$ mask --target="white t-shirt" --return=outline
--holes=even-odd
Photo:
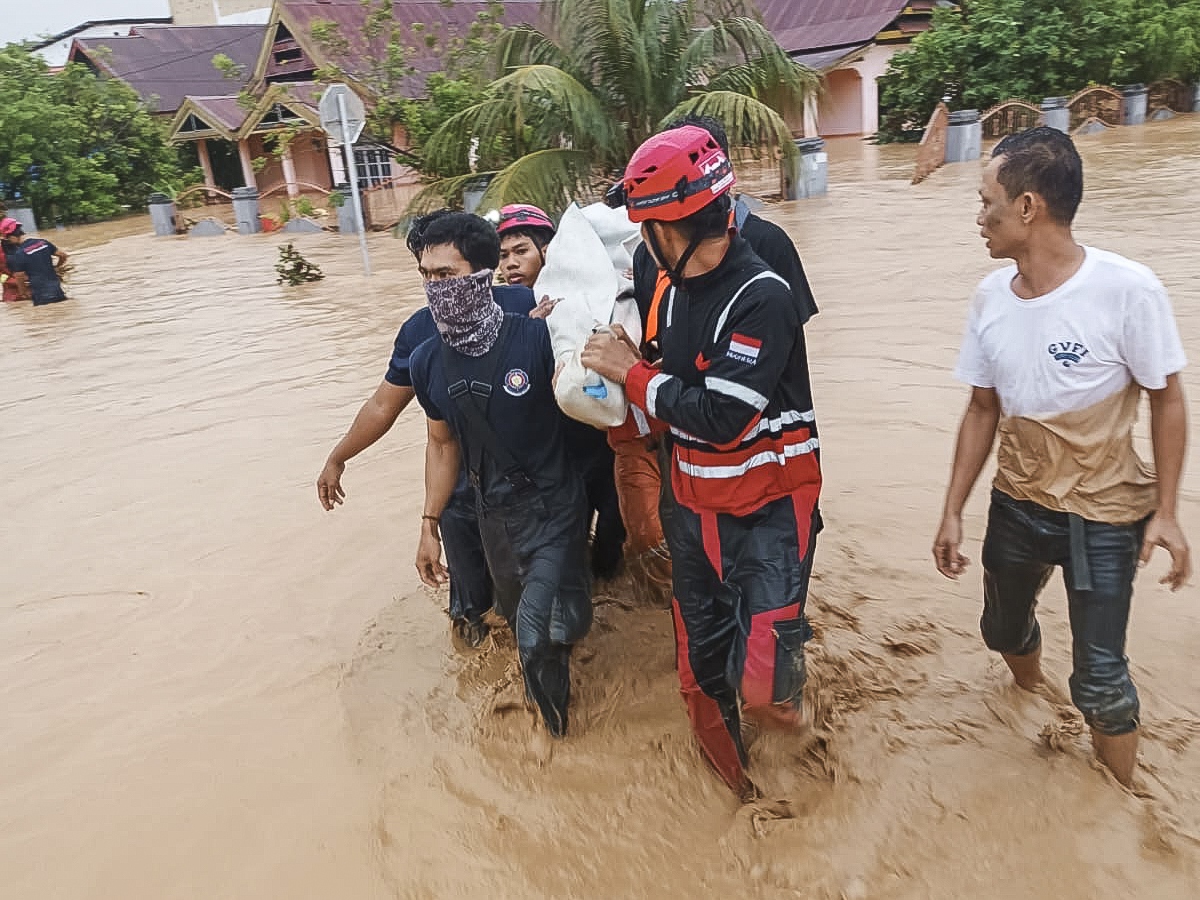
[[[1131,380],[1148,389],[1163,389],[1167,377],[1183,369],[1187,362],[1166,291],[1149,268],[1110,252],[1085,246],[1085,261],[1074,275],[1054,291],[1032,300],[1020,299],[1010,287],[1018,271],[1013,264],[983,278],[974,296],[955,376],[969,385],[996,388],[1005,415],[1038,416],[1083,409],[1125,389]]]
[[[1016,497],[1102,521],[1131,521],[1153,510],[1156,499],[1153,473],[1133,452],[1132,431],[1140,388],[1159,389],[1187,363],[1166,290],[1149,269],[1111,252],[1085,247],[1085,260],[1074,275],[1054,291],[1032,300],[1020,299],[1010,287],[1018,269],[1011,265],[985,276],[973,297],[955,377],[971,385],[996,389],[1002,409],[997,487]]]

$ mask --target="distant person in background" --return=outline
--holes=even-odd
[[[6,256],[13,274],[23,275],[27,281],[29,293],[34,305],[43,305],[67,299],[62,287],[60,273],[68,258],[68,254],[44,239],[26,237],[19,222],[11,218],[0,219],[0,234],[5,244]],[[14,249],[9,256],[9,247]]]
[[[6,241],[3,246],[3,252],[0,252],[0,284],[2,284],[2,298],[4,302],[15,302],[29,299],[25,282],[24,276],[13,272],[7,260],[16,253],[16,247],[8,245]],[[16,222],[11,219],[2,219],[0,223],[1,230],[7,222]]]

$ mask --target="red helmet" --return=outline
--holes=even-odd
[[[648,139],[635,152],[628,165],[623,180],[626,207],[631,221],[636,223],[647,220],[676,221],[692,215],[731,189],[736,181],[731,163],[709,132],[696,126],[684,126],[663,132]]]
[[[0,220],[0,236],[7,236],[13,234],[22,227],[19,221],[10,217],[6,217]]]
[[[510,204],[502,207],[499,212],[500,217],[497,226],[497,233],[502,236],[508,231],[520,228],[547,228],[552,236],[556,230],[552,220],[543,210],[536,206],[527,204]]]

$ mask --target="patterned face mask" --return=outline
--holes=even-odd
[[[503,321],[504,313],[492,296],[493,270],[485,269],[470,275],[426,282],[425,288],[428,304],[442,339],[452,348],[468,356],[481,356],[490,350],[496,341]]]

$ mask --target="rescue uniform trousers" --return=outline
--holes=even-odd
[[[573,477],[556,490],[529,490],[500,504],[480,505],[480,525],[487,559],[495,580],[496,609],[509,623],[515,635],[527,698],[537,706],[550,733],[558,737],[566,734],[570,693],[569,661],[573,645],[585,636],[591,625],[592,609],[587,561],[587,526],[582,482]]]
[[[740,792],[746,785],[746,754],[741,735],[742,712],[776,723],[798,724],[805,674],[804,643],[812,634],[804,614],[815,542],[822,523],[811,491],[781,497],[744,516],[693,510],[678,503],[662,518],[673,561],[674,615],[681,692],[695,733],[705,756],[730,787]]]

